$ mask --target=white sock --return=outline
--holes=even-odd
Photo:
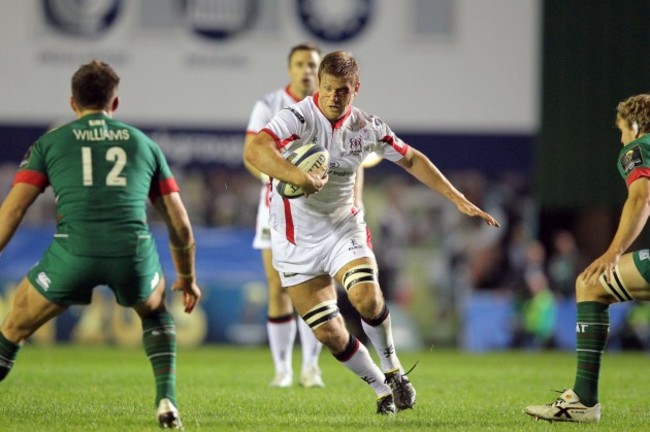
[[[318,340],[310,327],[306,324],[302,318],[297,318],[297,325],[300,336],[302,351],[302,372],[309,370],[312,366],[318,366],[318,361],[320,353],[322,349],[322,343]]]
[[[371,386],[379,398],[392,392],[391,388],[385,383],[385,376],[379,368],[373,361],[368,351],[365,346],[355,339],[357,343],[357,350],[346,360],[341,362],[345,367],[349,369]]]
[[[277,322],[267,321],[267,328],[269,343],[275,367],[276,373],[287,373],[292,374],[292,355],[296,332],[296,324],[295,320],[292,316],[289,321]]]
[[[401,368],[399,360],[396,354],[392,334],[390,313],[388,314],[385,320],[376,326],[371,326],[362,319],[361,318],[362,327],[372,344],[380,360],[382,369],[385,372]]]

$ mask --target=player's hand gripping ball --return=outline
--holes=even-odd
[[[287,156],[286,160],[290,162],[305,172],[313,173],[322,177],[327,173],[329,166],[329,153],[324,147],[316,144],[306,144],[296,149]],[[273,185],[277,192],[282,196],[291,199],[302,196],[304,193],[301,187],[274,179]]]

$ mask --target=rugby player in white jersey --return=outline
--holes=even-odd
[[[271,188],[269,178],[244,161],[245,166],[254,175],[262,180],[253,247],[261,251],[268,287],[267,332],[272,356],[275,368],[275,374],[270,384],[274,387],[289,387],[293,384],[292,353],[295,340],[297,327],[300,334],[302,354],[302,365],[299,383],[306,387],[324,387],[318,362],[322,346],[311,330],[302,319],[295,320],[293,307],[289,295],[281,286],[279,275],[272,265],[271,241],[269,223],[269,197]],[[304,43],[291,48],[288,59],[288,70],[290,82],[286,87],[268,93],[255,103],[247,128],[244,146],[246,148],[254,137],[278,111],[293,104],[314,93],[317,83],[317,72],[321,54],[320,48],[316,44]]]
[[[249,144],[244,155],[246,161],[268,176],[302,187],[306,195],[289,201],[273,190],[270,202],[273,263],[298,312],[337,359],[371,386],[377,395],[377,413],[390,415],[399,410],[412,408],[417,395],[396,354],[392,336],[390,316],[377,281],[377,265],[368,237],[363,215],[353,204],[356,171],[366,156],[373,152],[399,165],[425,185],[452,201],[463,214],[480,218],[490,225],[498,227],[498,221],[465,198],[446,178],[425,155],[401,141],[383,121],[351,105],[360,88],[358,63],[351,54],[336,50],[323,58],[318,71],[318,92],[279,112]],[[291,150],[308,143],[316,143],[325,147],[330,153],[330,169],[326,178],[304,172],[283,158]],[[335,281],[344,287],[352,304],[360,313],[364,330],[379,356],[381,369],[374,363],[366,348],[347,331],[336,302]]]

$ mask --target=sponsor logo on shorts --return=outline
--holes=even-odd
[[[48,291],[51,281],[49,277],[47,276],[45,272],[41,272],[37,275],[36,282],[44,289],[42,290]]]
[[[160,277],[158,273],[159,272],[156,272],[153,277],[151,281],[151,288],[149,289],[153,290],[156,288],[160,281]]]
[[[289,273],[283,272],[283,276],[286,278],[291,278],[296,276],[298,274],[296,273]]]
[[[644,250],[639,251],[639,259],[642,260],[649,260],[650,258],[650,250],[646,249]]]

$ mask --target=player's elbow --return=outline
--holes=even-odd
[[[244,147],[243,157],[243,161],[245,166],[251,166],[255,168],[257,168],[257,164],[259,163],[258,158],[258,153],[253,149],[253,145],[248,145]]]

